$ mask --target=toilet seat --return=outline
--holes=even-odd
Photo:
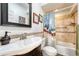
[[[55,56],[57,54],[57,50],[54,48],[50,46],[45,46],[43,49],[43,53],[46,55],[51,56]]]

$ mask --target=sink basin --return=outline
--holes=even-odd
[[[14,43],[11,43],[6,45],[0,46],[0,55],[17,55],[27,53],[31,51],[37,47],[42,43],[42,38],[40,37],[35,37],[28,39],[20,40]]]

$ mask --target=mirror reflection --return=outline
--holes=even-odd
[[[29,24],[29,4],[27,3],[9,3],[8,6],[8,22],[14,23],[25,24]]]

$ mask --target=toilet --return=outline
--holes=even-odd
[[[55,48],[55,43],[54,38],[48,37],[49,38],[44,38],[41,46],[42,50],[43,57],[44,56],[53,56],[57,55],[57,50]]]
[[[53,47],[49,46],[45,46],[47,47],[44,47],[42,51],[44,56],[53,56],[57,55],[57,50]]]

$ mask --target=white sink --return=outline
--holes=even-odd
[[[28,39],[20,40],[14,43],[11,43],[6,45],[0,46],[0,55],[17,55],[27,53],[31,51],[37,47],[42,43],[42,38],[40,37],[35,37]]]

